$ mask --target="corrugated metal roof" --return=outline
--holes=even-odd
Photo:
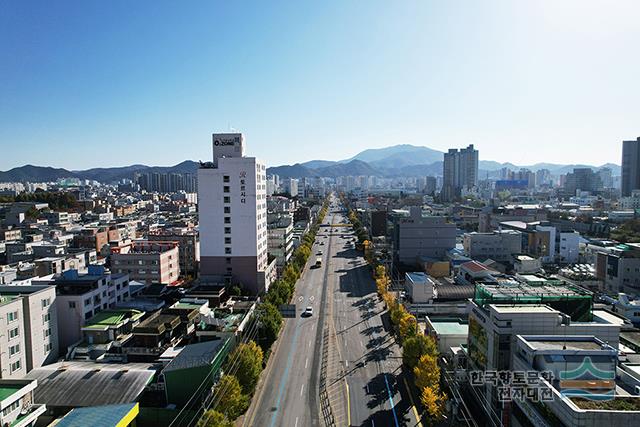
[[[136,401],[146,385],[150,382],[156,372],[151,364],[136,363],[120,364],[112,364],[78,361],[74,362],[60,362],[34,369],[27,374],[26,378],[38,380],[38,385],[34,393],[34,401],[52,407],[82,407],[129,403]]]
[[[228,339],[219,339],[214,341],[209,341],[185,346],[183,350],[166,366],[163,372],[168,372],[185,369],[210,365],[214,360],[220,349],[227,340]]]

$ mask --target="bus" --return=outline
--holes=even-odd
[[[321,257],[317,257],[316,260],[314,267],[316,268],[320,268],[322,264],[322,259]]]

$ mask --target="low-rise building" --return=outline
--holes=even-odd
[[[0,425],[14,427],[27,427],[34,426],[39,416],[46,412],[46,405],[42,404],[35,404],[33,396],[34,392],[38,384],[36,380],[22,379],[16,379],[8,380],[4,379],[0,381]]]
[[[178,243],[170,241],[136,241],[128,245],[122,246],[112,249],[111,260],[112,270],[119,273],[128,274],[131,280],[138,281],[149,285],[156,283],[171,285],[179,284],[180,268]]]
[[[88,274],[80,274],[75,270],[70,270],[55,278],[51,283],[55,285],[56,291],[59,337],[60,337],[59,348],[61,353],[66,354],[68,346],[81,340],[82,336],[81,329],[87,321],[100,311],[115,307],[117,303],[130,299],[129,278],[128,274],[110,273],[102,266],[88,266]]]

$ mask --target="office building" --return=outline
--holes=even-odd
[[[448,222],[445,217],[435,216],[423,216],[421,207],[411,207],[408,216],[402,216],[394,219],[393,249],[395,259],[403,264],[414,265],[428,259],[443,259],[448,251],[456,246],[456,225]]]
[[[445,201],[451,201],[460,196],[463,190],[470,190],[478,185],[478,173],[479,155],[478,150],[475,150],[473,144],[464,149],[451,149],[444,154],[442,199]]]
[[[266,165],[254,157],[245,157],[244,152],[244,140],[242,134],[213,134],[213,162],[205,163],[198,171],[199,222],[201,247],[201,275],[241,284],[243,288],[255,294],[265,291],[269,287],[268,262],[267,212],[266,199]]]
[[[640,189],[640,136],[637,140],[623,141],[622,154],[622,165],[621,170],[622,174],[621,189],[621,193],[623,197],[630,196],[634,189]]]
[[[511,262],[513,254],[519,254],[522,250],[522,236],[520,232],[512,230],[502,230],[485,233],[472,232],[463,234],[463,246],[465,251],[465,255],[473,259],[482,261],[489,259],[500,262]]]
[[[582,191],[595,192],[602,189],[602,183],[599,175],[590,168],[574,168],[572,172],[567,174],[565,179],[564,186],[565,193],[568,194],[575,195],[577,191]]]

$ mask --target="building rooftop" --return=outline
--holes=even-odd
[[[65,415],[56,425],[56,427],[86,427],[84,426],[101,427],[126,426],[131,424],[139,412],[139,407],[137,402],[135,403],[130,403],[114,405],[108,405],[79,408],[75,408]]]
[[[546,305],[532,305],[528,304],[516,305],[498,305],[492,304],[491,306],[496,312],[501,313],[528,313],[526,312],[535,313],[554,312],[558,311]]]
[[[163,369],[163,373],[179,370],[188,369],[196,367],[207,366],[213,362],[220,351],[230,338],[226,338],[189,345],[185,346],[181,352]]]
[[[467,335],[469,327],[468,323],[464,323],[459,319],[447,319],[429,318],[429,321],[438,335]]]
[[[23,385],[15,384],[0,384],[0,402],[1,402],[9,397],[18,391],[23,387]]]
[[[574,335],[570,340],[527,340],[528,344],[538,350],[599,350],[603,347],[594,340],[586,336],[584,340],[576,340]]]
[[[141,311],[129,309],[116,309],[114,310],[105,310],[98,313],[87,321],[83,329],[106,330],[110,327],[118,326],[123,323],[128,319],[132,321],[140,319],[145,313]]]
[[[140,363],[116,364],[99,363],[84,361],[64,361],[34,369],[25,376],[29,379],[36,379],[39,383],[34,392],[34,402],[43,403],[50,407],[81,407],[128,403],[135,402],[146,386],[153,378],[156,372],[153,365]]]

